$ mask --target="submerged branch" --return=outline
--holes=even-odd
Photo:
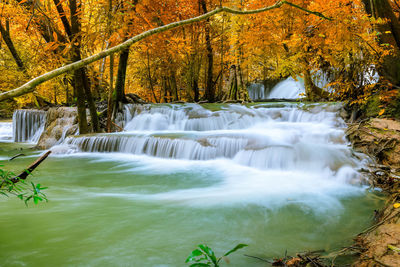
[[[16,183],[20,181],[21,180],[25,180],[30,173],[34,170],[50,155],[51,151],[48,151],[40,157],[25,170],[17,176],[14,177],[10,179],[11,182]]]

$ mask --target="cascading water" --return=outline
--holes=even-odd
[[[13,126],[12,122],[0,122],[0,142],[8,142],[12,141],[13,137]]]
[[[279,82],[270,88],[266,88],[264,84],[259,83],[255,83],[251,84],[248,88],[249,96],[252,100],[259,101],[257,100],[274,99],[298,99],[304,97],[305,89],[303,80],[299,77],[297,81],[291,77],[286,79]]]
[[[274,88],[273,88],[268,96],[268,99],[278,99],[282,98],[289,99],[296,99],[304,97],[305,90],[304,86],[304,82],[302,78],[298,77],[297,80],[296,80],[291,77],[290,77],[278,83]]]
[[[14,142],[28,142],[37,143],[41,135],[44,130],[46,119],[46,112],[38,110],[32,110],[26,109],[28,110],[16,110],[13,115],[13,132]]]
[[[234,197],[240,197],[252,202],[258,202],[262,199],[270,199],[269,195],[283,190],[281,186],[303,201],[304,196],[309,194],[310,199],[317,189],[330,192],[333,188],[353,191],[359,187],[350,187],[350,183],[360,183],[360,177],[356,170],[362,162],[354,158],[345,138],[343,129],[346,123],[336,114],[341,105],[319,105],[304,107],[299,104],[286,104],[282,107],[274,107],[267,104],[254,105],[250,107],[238,105],[226,105],[214,112],[195,104],[158,106],[146,105],[127,105],[125,112],[125,131],[121,133],[72,137],[68,137],[64,143],[70,146],[70,151],[127,153],[143,157],[148,156],[165,159],[168,164],[177,166],[186,165],[195,167],[196,164],[212,166],[227,174],[222,183],[208,188],[184,190],[172,192],[166,192],[150,196],[136,195],[135,198],[152,199],[166,199],[180,201],[187,201],[194,204],[209,202],[216,204],[229,203]]]

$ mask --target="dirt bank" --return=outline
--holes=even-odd
[[[371,181],[373,185],[380,188],[387,194],[388,198],[384,208],[380,211],[376,211],[374,221],[372,226],[364,232],[359,235],[356,240],[358,246],[362,248],[361,254],[354,266],[400,266],[400,122],[387,119],[379,119],[375,118],[356,123],[350,124],[347,133],[348,137],[352,143],[355,150],[370,155],[376,162],[368,166],[368,170],[363,170],[370,173],[372,177]]]

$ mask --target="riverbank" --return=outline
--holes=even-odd
[[[356,246],[362,248],[360,257],[354,264],[354,266],[400,266],[400,158],[400,122],[388,119],[383,119],[373,118],[368,120],[364,120],[360,122],[350,124],[346,134],[352,143],[355,151],[364,153],[375,159],[375,163],[368,166],[368,169],[362,171],[368,172],[372,177],[371,182],[373,186],[380,188],[387,194],[388,198],[383,209],[375,212],[373,225],[357,236],[356,241]]]

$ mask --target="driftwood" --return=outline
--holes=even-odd
[[[40,157],[34,162],[26,169],[23,172],[16,176],[10,179],[11,182],[16,183],[20,181],[21,180],[25,180],[29,174],[30,174],[50,155],[51,151],[48,151]]]

